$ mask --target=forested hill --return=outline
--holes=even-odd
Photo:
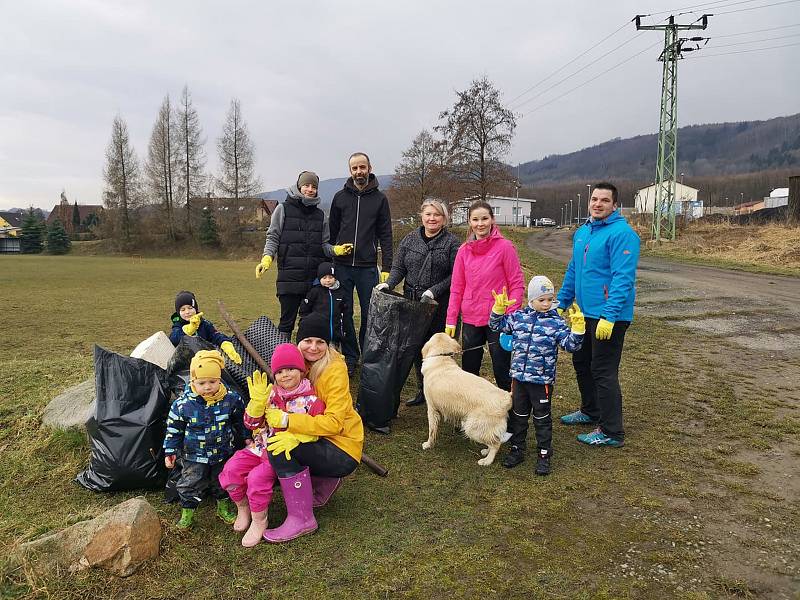
[[[774,118],[764,121],[752,121],[688,126],[678,129],[678,171],[692,177],[732,174],[790,167],[800,164],[800,113],[791,116]],[[655,169],[657,148],[657,133],[625,139],[619,138],[569,154],[548,156],[541,160],[520,164],[520,179],[524,185],[545,185],[576,181],[588,181],[602,179],[623,179],[648,181],[653,179]]]

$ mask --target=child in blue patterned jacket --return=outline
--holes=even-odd
[[[182,512],[177,527],[188,528],[192,524],[195,510],[206,493],[217,499],[217,515],[227,523],[233,523],[236,518],[236,513],[226,490],[221,487],[218,478],[226,460],[234,454],[234,431],[238,430],[242,439],[251,437],[243,422],[244,407],[243,400],[237,392],[227,390],[220,380],[224,362],[220,352],[203,350],[196,353],[190,364],[191,381],[183,393],[173,403],[168,414],[166,434],[164,442],[165,465],[169,470],[175,467],[177,456],[181,457],[181,471],[177,486]]]
[[[504,314],[507,308],[518,301],[509,299],[505,287],[500,293],[492,292],[495,299],[488,324],[490,329],[512,335],[512,357],[510,373],[512,380],[512,407],[509,413],[508,422],[510,450],[503,463],[505,468],[513,468],[525,460],[526,441],[529,415],[533,413],[538,452],[536,475],[546,475],[550,473],[550,461],[552,454],[552,428],[551,401],[559,346],[572,353],[581,348],[585,331],[585,320],[576,304],[567,312],[572,326],[567,325],[556,309],[557,303],[553,284],[549,278],[538,275],[532,278],[528,286],[528,306],[509,314]]]

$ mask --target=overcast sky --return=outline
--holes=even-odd
[[[0,1],[0,209],[32,205],[49,209],[58,201],[61,190],[81,204],[101,203],[104,156],[115,114],[126,119],[138,157],[143,161],[155,115],[166,93],[176,100],[187,83],[205,131],[209,171],[216,171],[216,142],[231,98],[238,98],[256,148],[258,170],[267,191],[294,183],[299,170],[315,170],[323,179],[345,176],[347,155],[358,149],[370,153],[375,173],[389,174],[418,131],[435,124],[439,112],[453,105],[456,90],[467,88],[472,79],[485,75],[501,90],[505,101],[522,114],[509,163],[524,162],[593,145],[608,139],[658,131],[661,66],[656,60],[664,37],[659,31],[636,32],[634,24],[623,25],[635,15],[698,7],[698,13],[678,17],[679,22],[692,22],[702,12],[717,13],[705,34],[714,38],[701,53],[709,57],[679,63],[680,125],[766,118],[800,112],[800,45],[714,57],[710,55],[800,42],[800,26],[742,35],[730,35],[800,23],[800,1],[745,11],[781,0],[727,0],[700,4],[697,0],[595,2],[436,0],[367,3],[362,1],[214,2],[179,0],[117,3],[109,0]],[[552,90],[552,85],[627,40],[627,44]],[[588,85],[566,92],[653,44],[652,48]],[[589,48],[587,54],[521,98],[516,97]],[[668,15],[660,13],[645,22],[657,23]]]

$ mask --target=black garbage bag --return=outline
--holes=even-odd
[[[362,366],[357,405],[360,414],[368,425],[374,427],[385,427],[396,416],[399,407],[401,390],[412,368],[414,359],[426,341],[425,337],[438,304],[434,302],[425,303],[411,300],[391,291],[374,290],[371,297],[364,346],[362,350]]]
[[[162,448],[165,431],[166,417],[169,407],[166,371],[147,361],[120,355],[95,346],[94,359],[96,394],[95,414],[87,423],[87,432],[90,440],[91,456],[89,467],[77,475],[76,482],[93,491],[114,491],[163,486],[166,475]]]

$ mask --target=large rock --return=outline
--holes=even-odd
[[[132,575],[145,561],[158,556],[162,531],[158,516],[154,508],[141,496],[126,501],[106,511],[94,519],[78,523],[60,531],[21,545],[18,551],[18,558],[40,575],[51,575],[65,570],[71,573],[90,568],[100,568],[122,577]]]
[[[167,336],[163,331],[159,331],[154,334],[142,342],[131,352],[130,356],[134,358],[145,360],[166,370],[167,366],[175,351],[175,347]]]
[[[96,396],[94,376],[70,388],[58,396],[52,399],[45,409],[43,417],[43,425],[56,429],[83,428],[87,420],[94,415]]]

